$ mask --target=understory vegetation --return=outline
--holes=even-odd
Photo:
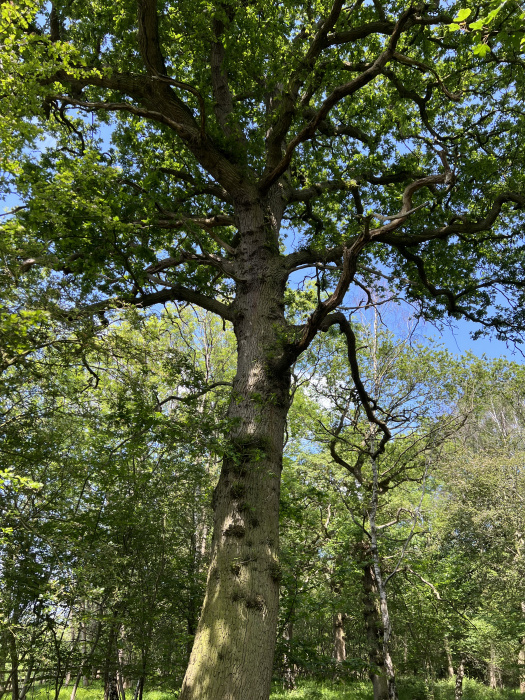
[[[344,683],[339,682],[325,683],[309,681],[299,683],[297,688],[292,691],[283,690],[276,686],[270,696],[270,700],[373,700],[373,690],[367,682]],[[418,679],[399,679],[399,700],[454,700],[455,684],[452,680],[435,681],[430,684]],[[508,689],[489,690],[483,683],[470,679],[466,679],[463,694],[463,700],[512,700],[521,696],[518,690]],[[99,700],[103,693],[103,686],[78,689],[77,700]],[[161,691],[151,690],[144,693],[144,700],[177,700],[178,691]],[[53,690],[49,688],[32,689],[28,697],[32,700],[51,700],[54,696]],[[69,700],[68,688],[64,688],[59,695],[59,700]]]
[[[525,379],[522,365],[465,356],[457,359],[439,347],[393,336],[377,322],[359,327],[361,375],[369,393],[395,418],[394,435],[384,453],[372,462],[361,453],[370,431],[340,357],[336,333],[315,346],[294,369],[294,399],[288,422],[281,499],[281,559],[272,572],[280,587],[280,612],[274,668],[274,698],[369,698],[385,677],[385,655],[393,660],[401,698],[450,698],[462,673],[464,697],[510,698],[521,681],[525,555],[522,536],[525,492]],[[225,451],[223,407],[234,367],[232,337],[211,316],[171,307],[160,317],[131,314],[79,351],[50,350],[2,376],[2,456],[11,467],[3,472],[1,564],[2,693],[12,692],[13,678],[20,698],[41,697],[81,700],[116,694],[123,698],[174,696],[179,689],[202,605],[211,543],[211,509],[219,462]],[[249,562],[234,559],[235,576]]]

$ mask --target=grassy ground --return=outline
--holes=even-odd
[[[372,688],[370,683],[353,683],[346,685],[308,682],[300,685],[296,690],[289,692],[276,690],[272,693],[271,700],[373,700]],[[454,700],[455,681],[439,681],[430,687],[426,686],[424,681],[414,678],[398,680],[398,690],[400,700]],[[491,690],[483,684],[466,678],[464,682],[463,700],[514,700],[521,696],[517,690]]]
[[[333,683],[301,682],[294,691],[285,691],[275,685],[270,700],[374,700],[370,683],[333,684]],[[410,678],[400,680],[398,684],[400,700],[454,700],[454,681],[439,681],[429,689],[422,680]],[[521,697],[518,690],[491,690],[482,684],[465,678],[463,700],[516,700]],[[92,686],[88,688],[79,688],[76,696],[77,700],[103,700],[103,690],[101,686]],[[178,691],[169,691],[151,690],[144,693],[143,700],[176,700]],[[50,700],[55,696],[51,687],[40,687],[29,694],[28,700]],[[62,688],[59,700],[69,700],[72,688]]]

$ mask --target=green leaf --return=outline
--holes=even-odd
[[[483,29],[484,24],[485,20],[482,18],[473,23],[469,25],[469,29],[472,30],[479,30]]]
[[[489,45],[487,44],[478,44],[474,49],[474,54],[483,57],[489,53],[490,53],[491,49]]]
[[[466,8],[459,11],[457,16],[454,18],[454,22],[460,22],[458,23],[465,21],[470,15],[472,11],[471,9]]]

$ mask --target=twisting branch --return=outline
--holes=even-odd
[[[422,62],[415,60],[395,51],[392,58],[398,62],[407,65],[415,67],[422,71],[431,73],[436,79],[440,88],[449,99],[453,101],[461,101],[461,94],[458,94],[450,92],[435,69]]]
[[[71,317],[100,314],[101,312],[133,306],[140,308],[147,308],[172,301],[179,301],[194,304],[218,315],[222,318],[233,323],[234,316],[230,306],[216,299],[178,284],[174,284],[167,289],[156,292],[143,294],[139,296],[121,296],[107,299],[103,301],[84,306],[77,307],[74,312],[68,312],[66,316]]]
[[[345,460],[338,454],[336,450],[337,438],[335,438],[330,441],[329,447],[331,456],[335,462],[349,471],[359,484],[363,486],[363,480],[361,470],[362,465],[365,459],[366,454],[364,452],[360,451],[354,463],[351,464]]]
[[[125,111],[167,125],[183,138],[190,140],[195,138],[196,135],[192,128],[180,122],[175,121],[162,112],[148,109],[144,107],[139,107],[131,103],[125,102],[88,102],[72,98],[65,95],[56,95],[52,99],[59,100],[63,103],[89,111]]]
[[[394,27],[387,47],[372,64],[369,68],[348,83],[338,86],[324,101],[314,118],[290,141],[280,162],[271,170],[265,173],[259,183],[261,191],[267,191],[271,186],[287,169],[298,146],[302,143],[312,138],[318,129],[320,123],[324,121],[333,107],[344,98],[353,94],[373,80],[383,69],[392,57],[400,37],[407,22],[415,12],[414,8],[410,6],[400,17]]]
[[[490,230],[500,214],[504,203],[514,203],[516,209],[525,208],[525,195],[513,192],[506,192],[497,196],[490,210],[484,219],[475,221],[469,221],[465,217],[453,216],[448,225],[418,234],[401,234],[389,235],[389,231],[374,229],[374,240],[395,245],[404,245],[408,246],[437,239],[442,239],[454,234],[461,235],[470,234]]]
[[[334,291],[327,300],[318,304],[303,328],[299,340],[288,349],[288,354],[296,358],[309,346],[326,317],[340,305],[357,271],[357,263],[360,253],[371,240],[368,221],[365,221],[365,226],[363,231],[350,246],[343,246],[343,262],[342,271],[337,285]]]
[[[306,79],[314,67],[317,59],[327,44],[327,35],[335,26],[344,5],[344,0],[334,0],[331,10],[327,18],[319,23],[317,31],[305,55],[287,85],[281,92],[279,100],[279,114],[277,120],[269,131],[267,139],[268,149],[267,162],[269,168],[274,168],[280,162],[282,144],[289,130],[296,112],[296,105],[300,90]],[[264,187],[266,190],[284,170]],[[300,34],[298,38],[304,38],[304,34]]]

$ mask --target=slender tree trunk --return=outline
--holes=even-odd
[[[373,474],[372,501],[369,517],[371,544],[370,542],[370,549],[379,599],[382,626],[383,660],[387,680],[388,700],[398,700],[394,666],[391,656],[391,643],[392,629],[390,616],[388,606],[386,587],[382,575],[379,556],[377,534],[376,519],[378,504],[378,479],[377,466],[375,461],[372,457],[371,462]]]
[[[0,631],[0,697],[4,694],[8,683],[7,676],[10,674],[7,670],[7,660],[9,644],[9,634],[7,629]]]
[[[521,647],[520,652],[518,656],[518,664],[520,671],[520,693],[525,693],[525,636],[521,641]]]
[[[446,654],[447,660],[447,667],[448,677],[453,679],[454,675],[453,661],[450,646],[449,640],[446,635],[444,638],[444,646]]]
[[[87,648],[87,643],[85,629],[85,624],[84,620],[81,624],[81,634],[83,634],[83,655],[71,694],[70,700],[75,700],[77,692],[81,679],[88,680],[84,673],[85,668],[90,661],[95,651],[98,644],[102,629],[102,625],[101,621],[98,622],[95,637],[88,653]]]
[[[35,656],[31,655],[28,660],[27,668],[21,690],[20,689],[19,696],[20,700],[25,700],[26,697],[31,687],[33,680],[34,657]]]
[[[333,657],[336,662],[340,663],[346,660],[346,640],[344,626],[347,615],[339,612],[333,616],[333,627],[334,649]]]
[[[11,670],[11,686],[12,700],[20,700],[19,691],[18,654],[15,635],[13,629],[10,632],[10,648]]]
[[[518,660],[520,683],[520,693],[525,694],[525,637],[523,637],[521,641],[521,648],[519,653]],[[521,607],[523,616],[525,616],[525,601],[521,603]]]
[[[119,700],[118,684],[117,677],[117,644],[118,626],[114,621],[110,629],[108,639],[108,644],[104,666],[104,700]]]
[[[284,668],[283,675],[283,685],[287,690],[291,690],[295,689],[296,683],[296,666],[291,661],[288,654],[284,654],[283,663]],[[290,644],[293,638],[293,622],[289,621],[285,626],[283,634],[284,639]]]
[[[462,700],[463,692],[464,667],[464,659],[462,658],[457,669],[456,677],[455,690],[455,700]]]
[[[373,685],[374,700],[388,700],[388,687],[383,656],[383,633],[377,594],[377,588],[374,570],[372,563],[365,560],[363,569],[363,607],[368,646],[368,653],[371,670],[369,675]],[[368,542],[363,542],[365,559],[371,556]]]
[[[122,648],[119,648],[117,652],[117,684],[118,692],[122,700],[126,700],[125,689],[126,683],[124,679],[123,669],[124,659],[124,652]]]
[[[489,687],[494,690],[498,688],[501,685],[500,680],[500,673],[497,664],[496,654],[495,649],[493,644],[491,642],[490,653],[490,660],[488,664],[488,673]]]
[[[234,326],[238,353],[237,368],[228,415],[234,426],[214,497],[214,530],[206,594],[193,648],[179,700],[268,700],[270,689],[277,623],[280,568],[278,560],[278,525],[280,478],[286,416],[289,405],[290,374],[288,370],[279,371],[273,367],[282,346],[284,329],[284,294],[286,275],[281,258],[275,254],[278,249],[277,229],[281,214],[269,213],[260,204],[236,205],[237,226],[242,235],[236,255],[237,292],[234,304]]]

